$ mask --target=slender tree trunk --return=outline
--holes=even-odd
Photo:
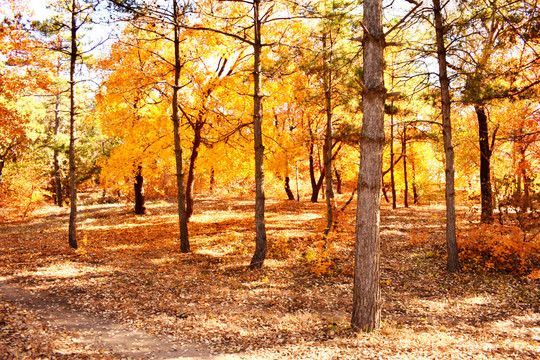
[[[342,180],[338,170],[336,168],[334,171],[336,178],[337,183],[336,186],[336,190],[337,194],[342,194]]]
[[[250,268],[261,268],[265,259],[267,250],[267,242],[264,217],[265,209],[264,176],[263,165],[264,147],[262,137],[262,120],[263,116],[262,107],[261,80],[261,54],[262,50],[261,33],[261,22],[259,12],[260,4],[260,0],[253,0],[254,18],[254,42],[253,46],[254,54],[254,69],[253,73],[254,87],[254,92],[253,96],[254,102],[254,111],[253,115],[254,123],[254,134],[255,168],[256,197],[255,212],[256,238],[256,248],[250,264]]]
[[[213,167],[211,168],[210,179],[210,192],[213,192],[215,189],[215,171]]]
[[[404,187],[404,207],[407,208],[409,207],[408,198],[408,184],[407,163],[407,140],[406,135],[407,125],[404,125],[403,132],[402,142],[401,147],[402,145],[403,163]]]
[[[315,171],[314,167],[315,167],[313,152],[314,150],[314,146],[312,142],[310,146],[309,163],[310,179],[312,190],[311,203],[318,203],[318,197],[320,189],[321,189],[323,180],[325,175],[324,170],[326,169],[322,168],[320,174],[318,182],[315,177]]]
[[[299,177],[298,164],[296,161],[296,192],[297,196],[296,200],[299,201]]]
[[[521,197],[520,205],[525,212],[529,210],[530,206],[530,182],[527,171],[526,148],[520,143],[519,150],[520,157],[519,166],[519,177],[522,181],[523,185],[523,194],[519,197]],[[520,187],[518,183],[518,191]]]
[[[454,179],[455,175],[454,168],[454,152],[452,142],[451,111],[451,102],[449,88],[450,87],[447,73],[446,50],[444,43],[445,28],[443,22],[440,0],[433,0],[437,48],[439,68],[439,78],[441,89],[443,132],[443,139],[445,151],[445,189],[446,211],[446,231],[447,253],[447,267],[448,271],[453,272],[459,270],[458,253],[456,237],[455,189],[454,186]]]
[[[390,172],[391,182],[392,204],[392,208],[395,209],[397,208],[397,200],[395,183],[394,166],[394,155],[395,157],[394,150],[394,117],[393,112],[390,117],[391,121],[390,128]]]
[[[475,106],[479,127],[480,166],[481,203],[481,221],[484,223],[491,223],[493,219],[492,215],[493,209],[492,193],[490,175],[491,170],[490,165],[491,151],[489,142],[488,121],[484,106]]]
[[[290,200],[295,200],[294,195],[290,187],[290,180],[289,176],[286,176],[284,182],[284,187],[289,201]]]
[[[415,162],[414,153],[411,153],[410,160],[411,158],[412,177],[412,182],[413,198],[413,202],[414,204],[418,204],[418,194],[417,183],[415,167]]]
[[[190,158],[190,162],[186,187],[186,216],[188,220],[189,220],[193,213],[194,199],[193,197],[195,169],[195,165],[198,155],[198,150],[201,144],[201,131],[204,123],[201,121],[196,121],[194,128],[194,137],[192,145],[192,152]]]
[[[138,166],[137,173],[135,177],[134,189],[135,195],[135,214],[140,214],[140,215],[144,214],[146,209],[144,205],[145,201],[145,200],[143,192],[143,182],[144,180],[142,174],[142,166]]]
[[[329,64],[331,57],[331,38],[330,41],[330,49],[328,46],[326,36],[323,36],[324,66],[324,84],[326,115],[327,123],[326,123],[325,146],[324,156],[325,164],[324,166],[326,179],[326,194],[327,216],[327,227],[325,231],[326,236],[331,230],[333,222],[333,207],[332,200],[334,197],[333,189],[332,168],[332,101],[331,97],[332,83],[332,76]]]
[[[75,75],[76,61],[78,53],[77,42],[77,33],[76,8],[76,1],[72,0],[71,23],[71,38],[70,61],[70,132],[69,155],[70,192],[70,205],[69,228],[68,232],[69,234],[69,246],[74,249],[78,248],[76,236],[77,199],[76,176],[75,151],[75,115],[76,110],[75,87]]]
[[[56,203],[59,207],[63,207],[63,201],[62,186],[60,170],[59,161],[59,153],[57,147],[55,146],[53,154],[53,162],[54,180],[54,184],[56,196]],[[56,140],[59,132],[60,122],[59,108],[60,106],[60,94],[57,94],[55,104],[55,115],[54,134]]]
[[[380,327],[381,301],[379,279],[380,229],[380,204],[382,177],[382,158],[384,146],[384,105],[386,92],[383,74],[385,41],[382,23],[382,0],[364,0],[364,22],[365,30],[363,39],[364,69],[363,118],[361,142],[361,155],[358,182],[355,259],[354,272],[353,301],[351,324],[354,330],[370,332]]]
[[[174,54],[175,58],[174,77],[173,95],[172,100],[172,110],[173,132],[175,151],[176,169],[178,196],[178,209],[179,219],[180,241],[180,252],[185,253],[190,251],[187,223],[186,204],[186,200],[184,184],[184,176],[182,158],[182,151],[180,139],[180,129],[178,109],[178,100],[179,82],[181,66],[180,61],[180,47],[178,16],[178,7],[177,0],[173,0],[174,24]]]

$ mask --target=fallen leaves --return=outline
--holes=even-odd
[[[305,203],[293,207],[285,202],[269,202],[269,256],[262,270],[251,271],[246,268],[254,247],[252,208],[246,200],[213,200],[206,200],[189,225],[194,252],[185,255],[179,252],[174,206],[164,203],[149,206],[152,211],[145,218],[132,215],[127,207],[107,207],[96,205],[87,208],[79,231],[87,240],[78,253],[67,250],[67,237],[63,230],[65,219],[59,216],[37,218],[31,223],[11,225],[0,231],[1,247],[11,250],[0,254],[0,272],[12,282],[66,299],[69,306],[91,314],[98,313],[135,329],[143,329],[149,333],[171,336],[178,343],[199,345],[214,354],[231,354],[242,352],[243,359],[382,359],[438,359],[502,359],[510,357],[534,359],[539,357],[540,318],[538,281],[533,279],[470,272],[453,275],[444,271],[444,210],[425,206],[412,209],[383,210],[382,271],[383,329],[373,334],[356,334],[349,329],[352,279],[346,270],[352,267],[351,249],[353,237],[349,229],[337,230],[330,247],[325,248],[316,229],[317,222],[324,223],[324,204]],[[319,250],[331,264],[317,276],[306,256],[310,248]],[[415,229],[429,229],[429,235],[417,242],[410,242],[411,217],[415,218]],[[354,208],[341,215],[345,223],[354,222]],[[302,221],[290,222],[295,212]]]

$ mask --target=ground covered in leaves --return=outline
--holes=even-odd
[[[393,210],[384,206],[382,212],[381,280],[383,304],[383,329],[370,334],[355,334],[349,326],[352,297],[352,257],[355,210],[352,205],[338,215],[338,226],[327,240],[322,236],[326,205],[291,201],[267,201],[266,219],[269,251],[263,270],[247,270],[254,247],[253,201],[246,199],[206,199],[197,200],[195,213],[189,225],[192,253],[182,254],[179,250],[177,217],[174,204],[164,201],[149,203],[147,215],[133,215],[131,205],[89,203],[79,207],[78,230],[79,250],[73,251],[67,247],[68,209],[45,207],[30,220],[5,224],[0,229],[0,277],[5,283],[59,299],[71,309],[91,315],[98,314],[125,327],[168,338],[179,344],[200,347],[215,358],[235,354],[247,359],[540,359],[540,281],[530,277],[472,270],[449,275],[445,270],[444,208],[439,206],[417,206]],[[77,358],[116,359],[122,356],[72,342],[74,334],[48,326],[39,313],[14,302],[3,301],[0,305],[0,352],[7,358]],[[460,226],[475,226],[476,216],[464,211],[459,214]]]

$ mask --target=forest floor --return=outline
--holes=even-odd
[[[146,215],[133,215],[132,205],[87,203],[79,207],[78,228],[79,250],[70,250],[67,245],[68,210],[51,206],[40,209],[31,220],[4,224],[0,229],[0,359],[122,359],[131,358],[298,359],[540,359],[540,280],[493,272],[462,271],[453,275],[445,272],[444,208],[438,205],[392,209],[383,204],[381,219],[381,247],[382,329],[369,334],[358,334],[350,330],[350,311],[352,303],[352,257],[355,210],[353,203],[338,217],[339,225],[326,241],[321,235],[325,221],[325,203],[267,200],[266,224],[269,242],[267,259],[262,270],[247,270],[254,247],[253,201],[246,199],[202,199],[196,201],[196,209],[189,226],[192,253],[184,254],[179,252],[176,205],[165,201],[149,202]],[[478,216],[462,208],[459,212],[459,226],[474,226]]]

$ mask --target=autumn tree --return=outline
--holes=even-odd
[[[256,244],[255,251],[250,264],[250,268],[261,268],[266,257],[267,245],[266,230],[264,217],[265,209],[264,173],[263,167],[264,163],[263,126],[263,119],[262,64],[263,48],[268,47],[271,43],[263,41],[264,25],[287,17],[287,9],[278,2],[266,2],[259,0],[241,2],[231,1],[224,1],[228,6],[225,10],[221,3],[207,2],[201,2],[195,11],[205,18],[207,22],[187,27],[192,30],[216,32],[250,47],[253,52],[253,95],[253,127],[255,167],[255,212]]]
[[[107,75],[97,96],[96,113],[104,132],[111,137],[119,139],[119,143],[102,162],[103,170],[101,176],[103,182],[121,185],[125,177],[129,177],[129,184],[133,186],[135,202],[135,213],[141,214],[145,213],[143,184],[146,176],[163,170],[155,164],[169,165],[168,157],[172,154],[168,151],[172,146],[172,130],[169,124],[170,120],[166,113],[169,106],[162,99],[162,93],[168,91],[163,82],[170,70],[169,64],[157,61],[154,52],[162,52],[170,43],[154,37],[135,26],[127,26],[118,41],[112,46],[110,55],[99,62],[99,68]]]
[[[537,78],[528,76],[526,70],[538,64],[534,45],[538,39],[537,25],[537,10],[534,5],[525,2],[521,3],[498,1],[485,2],[467,1],[454,6],[461,17],[454,21],[450,37],[455,44],[449,53],[452,60],[450,65],[462,78],[461,99],[463,103],[474,107],[477,119],[480,156],[481,222],[491,222],[493,209],[491,170],[491,160],[498,127],[490,131],[489,106],[499,99],[523,96],[538,82]]]
[[[366,331],[371,331],[380,327],[379,251],[379,236],[380,192],[382,180],[382,154],[384,146],[384,109],[385,93],[383,72],[385,35],[383,30],[382,17],[382,0],[364,0],[364,34],[363,38],[364,72],[363,82],[365,87],[363,98],[363,120],[361,146],[361,156],[358,183],[358,199],[356,227],[356,241],[353,300],[353,308],[351,324],[355,330]]]
[[[449,78],[447,72],[447,63],[445,37],[445,27],[440,0],[433,0],[433,8],[437,53],[439,68],[439,80],[441,91],[441,109],[442,115],[443,137],[446,164],[445,175],[446,223],[447,261],[447,267],[449,271],[456,271],[459,269],[457,245],[456,238],[456,221],[454,175],[454,152],[452,142],[451,107],[450,88]]]
[[[81,31],[86,30],[91,22],[91,16],[95,11],[100,1],[94,0],[59,0],[52,5],[53,10],[57,13],[54,17],[42,23],[35,24],[39,29],[46,34],[52,34],[54,35],[65,32],[69,40],[67,44],[63,42],[58,43],[58,47],[52,48],[55,50],[65,54],[69,57],[69,128],[70,137],[69,146],[69,162],[70,196],[69,239],[69,246],[72,248],[77,248],[76,230],[77,205],[76,160],[76,146],[75,148],[76,136],[75,132],[77,113],[77,98],[76,89],[77,81],[76,77],[77,65],[81,60],[83,55],[91,50],[83,50],[80,39],[81,35]]]

